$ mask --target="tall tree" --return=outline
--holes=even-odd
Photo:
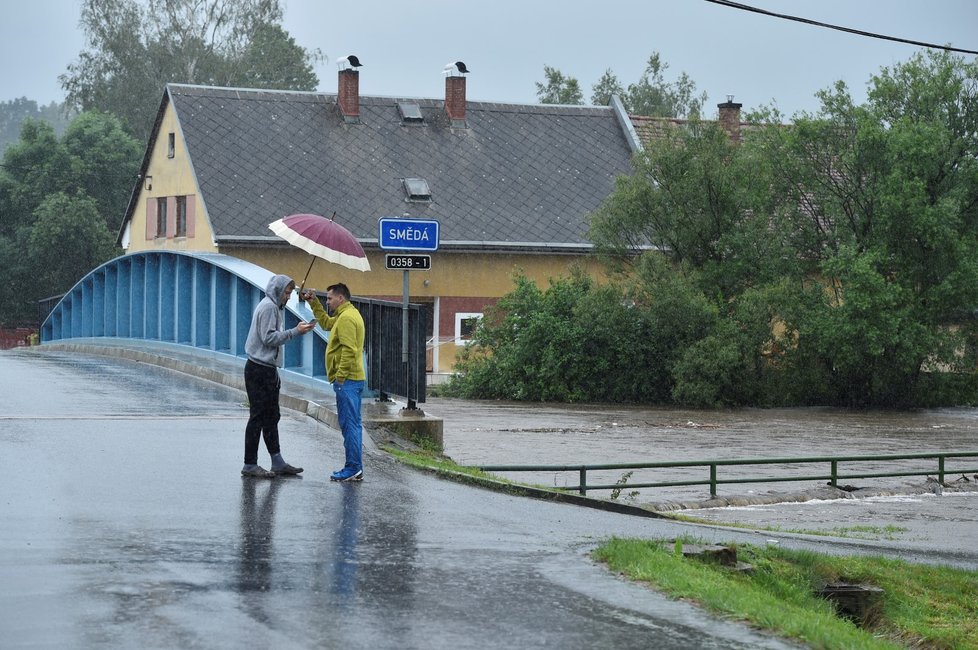
[[[954,400],[951,392],[934,392],[942,370],[975,370],[978,316],[978,66],[946,53],[919,55],[872,78],[866,104],[856,106],[843,83],[820,93],[821,108],[817,115],[800,115],[790,128],[779,124],[745,130],[742,144],[727,142],[720,131],[695,122],[658,142],[638,159],[635,176],[620,180],[618,188],[592,220],[592,238],[605,248],[657,247],[713,301],[723,320],[674,367],[678,399],[721,403],[758,373],[757,360],[766,357],[781,374],[780,393],[792,401],[856,405],[901,406],[926,403],[935,394]]]
[[[231,61],[231,65],[227,76],[228,85],[239,87],[309,90],[317,87],[318,79],[309,63],[311,54],[299,46],[291,36],[278,24],[261,24],[256,27],[251,43],[241,56]]]
[[[30,287],[24,287],[26,293],[33,295],[35,300],[67,291],[88,272],[114,256],[115,237],[107,228],[94,200],[82,194],[70,196],[61,192],[47,196],[34,212],[35,221],[30,233],[27,252],[31,260],[33,281]]]
[[[667,82],[664,74],[670,65],[662,60],[658,52],[653,52],[649,57],[645,70],[637,82],[628,86],[625,105],[630,112],[637,115],[657,117],[675,117],[694,118],[700,115],[707,96],[705,92],[696,95],[696,85],[684,71],[675,82]]]
[[[0,189],[0,235],[12,235],[21,227],[31,225],[33,212],[47,195],[64,190],[67,184],[72,185],[73,172],[71,159],[49,123],[29,118],[22,124],[20,140],[6,148],[4,153]]]
[[[38,112],[37,104],[32,100],[23,97],[15,100],[0,102],[0,152],[9,143],[15,141],[19,136],[21,123],[28,117],[36,117]]]
[[[799,257],[810,260],[819,276],[826,278],[787,319],[798,335],[797,367],[820,368],[838,400],[859,404],[902,405],[918,397],[931,370],[975,367],[975,355],[962,353],[973,348],[978,331],[975,315],[978,311],[978,65],[947,53],[920,54],[871,78],[867,104],[856,106],[843,83],[821,93],[820,113],[798,119],[793,129],[770,129],[765,149],[777,160],[774,190],[787,198],[783,205],[791,212]]]
[[[60,78],[67,95],[67,103],[82,110],[99,110],[113,113],[122,119],[129,132],[143,139],[149,134],[164,85],[170,82],[225,86],[241,86],[293,90],[313,90],[319,82],[311,66],[322,57],[320,51],[301,49],[281,27],[282,11],[279,0],[83,0],[81,24],[88,38],[88,47]]]
[[[665,254],[680,269],[694,272],[701,289],[725,302],[734,298],[748,287],[765,283],[792,271],[794,258],[785,248],[784,223],[772,219],[769,167],[752,147],[734,143],[722,128],[714,124],[698,123],[665,132],[662,138],[635,159],[635,174],[618,179],[615,191],[591,217],[590,237],[600,249],[627,261],[633,251],[651,248],[656,256]]]
[[[29,118],[22,127],[20,140],[6,149],[0,171],[0,323],[32,322],[36,314],[34,306],[37,300],[66,291],[80,277],[115,254],[113,243],[138,167],[140,144],[123,131],[117,117],[100,113],[85,113],[74,119],[60,140],[49,123]]]
[[[642,380],[661,385],[660,399],[698,406],[773,402],[765,391],[771,375],[763,354],[774,345],[772,291],[785,278],[798,278],[797,262],[786,245],[785,224],[773,218],[769,168],[749,143],[737,144],[717,125],[698,122],[669,130],[634,160],[635,174],[618,179],[615,191],[591,217],[590,236],[601,252],[610,256],[626,282],[637,284],[637,310],[648,310],[655,325],[648,333],[655,356],[643,362],[657,374]],[[693,305],[711,305],[714,317],[705,319],[706,307],[693,310]],[[672,302],[662,303],[662,296],[676,296]]]
[[[125,132],[120,121],[115,116],[103,113],[88,112],[82,114],[71,122],[62,139],[63,146],[73,161],[76,172],[73,182],[76,188],[95,200],[96,208],[109,230],[114,233],[118,231],[134,185],[139,168],[139,159],[143,148],[142,144]]]
[[[576,78],[566,77],[558,69],[545,65],[544,72],[546,80],[545,85],[536,81],[537,94],[539,101],[544,104],[583,105],[583,94]]]
[[[82,113],[70,123],[60,140],[49,123],[30,119],[22,126],[21,139],[5,150],[0,178],[0,234],[12,235],[20,226],[31,226],[34,220],[33,213],[47,196],[60,192],[85,194],[96,200],[96,208],[110,232],[118,229],[138,172],[140,143],[124,132],[118,119],[111,115],[100,113]]]
[[[695,82],[684,72],[674,81],[667,81],[665,75],[669,65],[661,59],[658,52],[653,51],[639,80],[625,88],[611,69],[607,69],[592,87],[591,104],[602,106],[608,105],[612,95],[618,96],[629,113],[636,115],[659,117],[690,118],[699,118],[707,98],[706,92],[697,94]],[[571,77],[565,77],[558,69],[544,66],[546,84],[536,83],[537,95],[542,104],[583,104],[583,96],[577,80]]]
[[[621,83],[611,70],[607,69],[600,79],[592,87],[591,105],[604,106],[609,104],[613,95],[623,99],[625,95],[625,90]]]
[[[9,101],[0,102],[0,155],[8,144],[18,141],[22,124],[27,118],[40,119],[50,123],[58,135],[63,132],[69,120],[65,114],[63,105],[53,102],[46,106],[38,106],[35,101],[23,97]]]

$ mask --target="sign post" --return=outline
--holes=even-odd
[[[388,217],[381,217],[379,221],[379,235],[378,242],[381,249],[412,252],[419,251],[436,251],[438,247],[440,224],[435,220]],[[410,393],[409,316],[409,271],[413,269],[420,270],[428,270],[431,266],[430,255],[387,254],[385,265],[387,269],[395,269],[399,268],[403,270],[402,290],[402,361],[406,375],[407,392]],[[407,409],[413,411],[417,410],[416,401],[407,395]]]

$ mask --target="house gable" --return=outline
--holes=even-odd
[[[120,237],[120,242],[129,253],[145,250],[167,249],[217,252],[203,200],[198,190],[191,158],[172,104],[164,100],[154,131],[150,139],[138,183],[135,187]]]

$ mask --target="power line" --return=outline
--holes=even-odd
[[[884,35],[826,23],[800,17],[777,13],[728,0],[705,0],[708,2],[733,8],[765,15],[803,23],[850,33],[862,36],[938,49],[969,54],[978,54],[978,51],[959,48],[946,45],[940,45],[919,41]]]

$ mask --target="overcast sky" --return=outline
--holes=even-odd
[[[283,0],[285,27],[303,48],[320,48],[330,60],[317,68],[321,92],[336,92],[338,57],[355,53],[364,64],[360,71],[360,94],[439,99],[444,95],[443,65],[462,59],[471,71],[467,85],[468,99],[511,103],[537,103],[535,82],[544,82],[543,66],[548,65],[578,80],[588,102],[593,85],[609,67],[625,86],[637,80],[654,50],[670,65],[665,77],[670,81],[683,71],[709,96],[705,117],[716,116],[715,106],[730,94],[747,109],[774,103],[789,117],[799,110],[816,111],[815,92],[844,79],[858,102],[864,101],[869,75],[907,59],[923,48],[846,33],[742,11],[700,0],[491,0],[479,2],[460,0],[362,0],[339,2],[328,0]],[[79,0],[0,0],[0,102],[26,96],[42,105],[65,98],[57,78],[86,45],[78,26]],[[740,0],[745,5],[890,36],[978,51],[978,1],[966,0]]]

